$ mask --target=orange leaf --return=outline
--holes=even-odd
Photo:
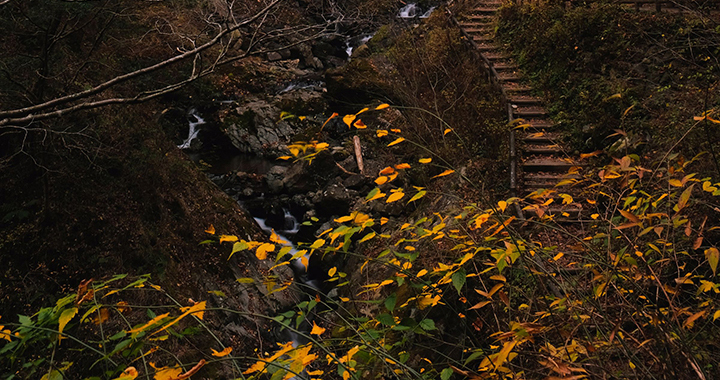
[[[449,169],[435,176],[434,176],[430,178],[434,178],[446,176],[451,174],[455,172],[455,170]]]
[[[387,175],[392,173],[395,172],[395,169],[392,167],[389,166],[383,169],[378,173],[381,175]]]
[[[390,203],[398,200],[403,198],[405,194],[402,191],[402,189],[398,189],[397,191],[393,190],[393,192],[388,198],[386,201],[386,203]]]
[[[322,131],[326,124],[332,119],[340,115],[337,113],[333,113],[325,122],[322,126],[321,128],[321,132]]]
[[[389,147],[400,143],[404,141],[406,139],[402,137],[400,137],[395,140],[387,145]]]
[[[323,334],[326,330],[327,329],[317,326],[315,322],[313,320],[313,325],[312,329],[310,333],[312,335],[319,335]]]
[[[347,115],[343,117],[343,120],[348,127],[352,127],[351,126],[356,117],[355,115]]]
[[[636,223],[640,222],[640,219],[635,215],[627,211],[623,210],[619,210],[620,213],[626,218],[634,223]]]
[[[382,104],[381,104],[374,109],[376,110],[381,110],[389,107],[389,104],[384,104],[386,103]]]
[[[232,347],[226,347],[224,350],[220,351],[219,352],[213,349],[211,349],[212,353],[212,356],[219,357],[223,357],[229,355],[232,351],[233,350]]]
[[[205,230],[206,233],[213,235],[216,233],[214,226],[211,224],[208,229]]]
[[[395,168],[399,170],[404,169],[408,169],[412,167],[409,164],[405,163],[400,163],[402,164],[395,165]]]
[[[267,257],[267,253],[275,250],[275,245],[270,243],[264,243],[257,248],[256,253],[256,257],[260,260],[265,260]]]
[[[354,124],[354,126],[358,129],[363,129],[367,128],[367,127],[359,118]]]

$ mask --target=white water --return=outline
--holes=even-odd
[[[420,16],[419,17],[419,18],[424,19],[429,17],[436,8],[435,6],[434,6],[429,9],[423,14]]]
[[[189,121],[189,129],[188,138],[180,145],[177,147],[181,149],[186,149],[190,147],[192,140],[196,138],[199,132],[198,126],[204,124],[205,124],[205,120],[198,115],[196,109],[191,109],[188,115],[194,117],[196,121]]]
[[[399,10],[398,15],[397,17],[402,18],[415,18],[419,12],[419,7],[414,3],[408,3],[408,4]]]
[[[283,235],[282,233],[297,233],[297,220],[286,210],[286,218],[289,216],[293,218],[295,231],[290,230],[275,232],[278,238],[288,243],[283,245],[292,247],[287,255],[294,256],[298,251],[292,243],[290,239]],[[301,276],[307,273],[307,269],[299,258],[290,261],[291,269],[292,267],[294,273]],[[275,231],[272,228],[266,225],[265,219],[259,218],[254,218],[254,219],[264,232],[271,233]],[[309,280],[304,283],[313,288],[318,289],[317,281],[313,280]],[[309,264],[309,254],[305,253],[303,256],[306,260]]]

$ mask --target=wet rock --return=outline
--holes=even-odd
[[[345,178],[343,182],[343,186],[349,189],[360,190],[364,187],[370,184],[371,181],[370,178],[360,174],[356,174]]]
[[[354,202],[357,192],[349,190],[340,184],[337,183],[330,186],[314,198],[314,202],[316,198],[320,202],[316,202],[316,208],[318,213],[323,216],[340,215],[344,215],[348,213],[351,205]]]
[[[283,190],[284,186],[284,182],[285,174],[288,170],[288,168],[283,166],[273,166],[266,175],[266,181],[269,191],[273,193],[279,193]]]
[[[296,132],[288,121],[280,120],[280,109],[264,100],[256,100],[236,108],[232,114],[224,118],[223,122],[226,126],[225,133],[230,139],[233,145],[241,151],[247,153],[253,153],[261,156],[277,154]]]
[[[272,62],[274,61],[278,61],[284,58],[282,56],[279,52],[269,52],[267,55],[267,59]]]

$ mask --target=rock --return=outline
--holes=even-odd
[[[371,182],[369,177],[359,174],[355,174],[357,175],[352,175],[343,181],[343,186],[349,189],[360,190]]]
[[[233,145],[241,151],[247,153],[252,153],[262,156],[277,154],[281,151],[281,147],[287,143],[295,132],[289,122],[280,119],[280,109],[264,100],[256,100],[236,108],[233,113],[225,117],[223,121],[225,125],[225,133],[230,139]]]
[[[322,62],[319,58],[315,57],[313,57],[312,60],[312,66],[317,70],[323,70],[324,68],[324,66]]]
[[[284,186],[284,182],[285,174],[288,170],[288,168],[283,166],[273,166],[266,175],[266,182],[269,190],[273,193],[279,193],[283,190]]]
[[[316,208],[318,213],[323,216],[344,215],[348,213],[351,205],[354,201],[355,192],[350,191],[341,185],[336,183],[330,186],[324,191],[322,193],[318,202],[316,202]],[[317,195],[314,200],[318,198]]]
[[[269,52],[267,55],[267,59],[272,62],[274,61],[278,61],[284,58],[282,56],[279,52]]]

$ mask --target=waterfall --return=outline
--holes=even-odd
[[[308,278],[307,273],[310,257],[307,253],[302,256],[308,264],[308,267],[305,266],[300,258],[295,259],[290,262],[290,266],[297,279],[305,285],[310,287],[316,290],[319,289],[320,284],[317,280]],[[289,246],[293,248],[287,253],[290,257],[294,256],[298,251],[292,243],[290,239],[279,233],[275,232],[278,238],[286,242],[285,246]],[[265,219],[259,218],[253,218],[263,231],[268,233],[272,233],[273,229],[265,224]],[[295,224],[297,224],[297,220],[290,214]],[[292,231],[281,231],[280,232],[288,233]],[[289,214],[289,210],[286,214]]]
[[[424,19],[429,17],[436,8],[437,7],[433,6],[420,16],[419,17],[419,18]]]
[[[408,3],[407,5],[400,9],[397,17],[402,18],[414,18],[416,17],[419,10],[419,9],[415,3]]]
[[[196,121],[189,120],[189,129],[188,138],[180,145],[177,147],[181,149],[186,149],[190,147],[192,140],[196,138],[199,132],[198,126],[204,124],[205,124],[205,120],[198,115],[196,109],[191,109],[188,116],[192,116]]]

